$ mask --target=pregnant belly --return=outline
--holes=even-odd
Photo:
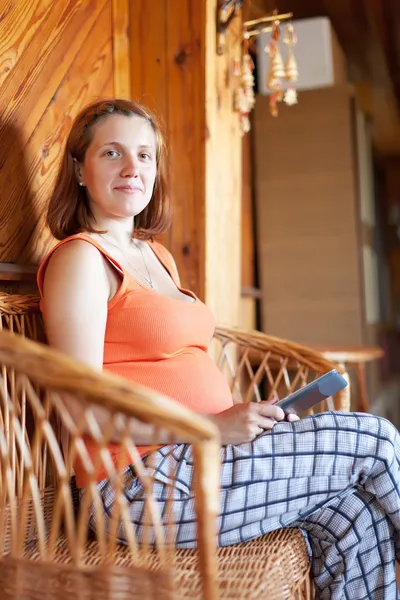
[[[172,357],[156,361],[115,363],[103,366],[105,369],[130,381],[153,389],[172,398],[187,407],[197,412],[214,414],[227,409],[233,405],[233,399],[227,382],[212,359],[203,350],[192,348]]]
[[[233,404],[232,396],[226,380],[210,357],[202,350],[193,348],[172,357],[156,361],[115,363],[104,365],[104,369],[140,385],[146,386],[174,399],[183,405],[197,412],[214,414],[230,408]],[[123,451],[119,444],[109,443],[108,449],[116,468],[123,468],[131,464],[130,456]],[[78,458],[74,465],[78,487],[84,487],[89,484],[85,467]],[[86,448],[90,456],[94,457],[98,451],[97,443],[89,437],[85,437]],[[158,446],[137,446],[140,455],[146,455],[155,450]],[[109,475],[103,465],[96,471],[96,480],[100,481]]]

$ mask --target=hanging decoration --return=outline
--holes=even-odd
[[[270,59],[270,66],[267,78],[267,88],[271,91],[270,98],[270,113],[274,116],[278,116],[278,103],[281,102],[283,97],[282,84],[281,80],[285,77],[285,69],[279,45],[280,31],[279,21],[277,20],[273,22],[270,41],[265,50],[269,55]]]
[[[297,92],[294,84],[298,79],[298,68],[294,53],[294,47],[297,41],[293,25],[289,23],[286,28],[282,41],[287,46],[286,61],[283,60],[280,44],[281,38],[281,22],[292,18],[293,13],[279,14],[275,10],[272,15],[243,23],[242,57],[241,64],[237,57],[233,60],[232,69],[233,74],[239,78],[234,101],[235,109],[239,114],[243,134],[250,130],[250,122],[249,115],[255,104],[254,83],[254,64],[249,51],[250,40],[256,38],[261,32],[271,32],[271,37],[265,49],[270,58],[269,69],[267,77],[267,87],[270,92],[269,108],[271,116],[278,117],[278,105],[283,101],[288,107],[298,103]],[[256,27],[265,23],[273,24],[260,29]]]
[[[280,81],[285,75],[284,65],[279,46],[280,30],[278,21],[274,21],[272,28],[272,32],[270,42],[266,49],[270,57],[270,67],[267,80],[267,87],[272,90],[278,90],[282,86]]]
[[[290,22],[287,26],[285,35],[283,41],[288,47],[288,54],[284,69],[287,81],[291,83],[285,93],[284,97],[284,101],[289,107],[297,103],[297,92],[293,84],[298,80],[298,69],[296,60],[294,54],[294,47],[297,42],[297,38],[292,24]]]
[[[280,35],[280,29],[278,17],[272,26],[272,31],[269,43],[265,49],[270,58],[270,65],[267,83],[267,87],[270,91],[270,114],[276,118],[278,115],[278,104],[282,101],[289,106],[297,105],[297,92],[294,84],[298,79],[298,69],[294,54],[294,47],[297,41],[293,26],[290,22],[287,26],[282,40],[288,49],[285,64],[283,61],[279,45]],[[283,92],[283,80],[289,81],[289,86]]]
[[[251,111],[254,107],[255,102],[254,85],[254,75],[253,77],[254,65],[253,60],[248,51],[248,42],[246,39],[240,74],[240,82],[235,94],[235,110],[239,113],[242,132],[244,134],[250,131],[250,121],[249,116]]]

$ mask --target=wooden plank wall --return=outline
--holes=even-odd
[[[215,52],[216,45],[215,18],[217,4],[215,0],[208,0],[206,20],[206,148],[206,186],[205,203],[206,225],[205,239],[206,245],[206,301],[220,322],[230,325],[237,324],[240,316],[241,268],[242,150],[242,139],[238,115],[234,110],[234,93],[238,83],[232,68],[233,61],[240,53],[241,19],[236,19],[227,33],[224,56],[217,56]]]
[[[249,329],[256,329],[259,327],[258,318],[258,307],[261,296],[261,291],[257,288],[258,282],[256,278],[256,245],[255,222],[255,211],[253,195],[254,181],[252,147],[252,139],[253,131],[243,137],[242,152],[242,208],[241,212],[242,220],[242,226],[241,269],[241,296],[239,321],[241,327]]]
[[[357,189],[357,168],[354,147],[354,117],[351,99],[347,85],[303,92],[298,106],[289,109],[284,107],[276,120],[269,116],[267,97],[257,97],[254,125],[258,237],[260,258],[260,281],[263,293],[262,308],[263,331],[305,343],[336,344],[361,344],[365,342],[365,318],[361,260],[360,222]]]
[[[2,6],[0,20],[0,218],[1,227],[0,248],[0,262],[37,263],[52,242],[44,227],[43,209],[53,184],[67,131],[72,119],[80,108],[98,96],[114,94],[112,0],[94,0],[90,1],[62,0],[55,2],[47,0],[18,0]]]

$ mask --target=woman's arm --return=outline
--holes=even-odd
[[[58,248],[50,259],[45,273],[43,294],[44,298],[44,319],[47,338],[51,346],[98,370],[102,370],[105,332],[107,317],[107,305],[110,292],[110,287],[101,253],[93,246],[81,240],[74,240]]]

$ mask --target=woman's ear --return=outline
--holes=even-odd
[[[80,164],[77,160],[76,158],[73,158],[75,173],[76,178],[78,183],[80,186],[84,186],[84,183],[81,168]]]

